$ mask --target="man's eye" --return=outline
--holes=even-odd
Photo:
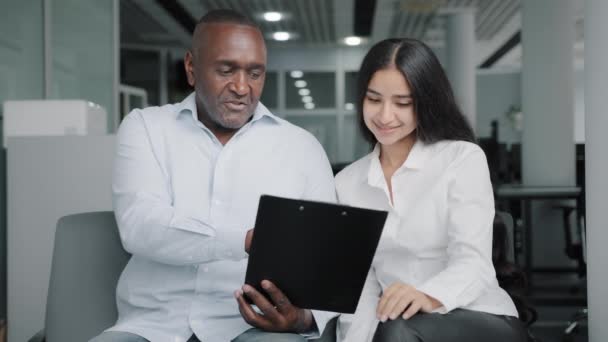
[[[380,101],[380,99],[375,98],[367,97],[367,100],[370,102],[375,103],[379,103]]]
[[[250,75],[251,78],[255,80],[259,79],[262,75],[262,73],[260,72],[251,72]]]
[[[228,68],[223,68],[218,70],[218,73],[222,75],[230,75],[232,73],[232,69]]]

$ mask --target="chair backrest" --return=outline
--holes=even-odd
[[[496,210],[496,215],[500,217],[500,218],[504,224],[506,232],[506,246],[507,248],[506,253],[507,261],[512,262],[510,263],[515,263],[515,254],[514,231],[514,222],[513,218],[510,213]]]
[[[45,326],[46,334],[46,342],[77,342],[87,341],[115,323],[117,318],[116,298],[115,294],[118,279],[130,257],[122,246],[113,212],[90,212],[62,217],[58,222],[56,231],[47,303]]]

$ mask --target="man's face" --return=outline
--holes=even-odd
[[[265,78],[266,58],[266,50],[264,41],[260,32],[253,27],[229,23],[204,24],[195,35],[194,54],[186,53],[186,70],[189,82],[195,89],[199,117],[215,128],[227,130],[237,130],[249,121],[257,105],[262,92]]]

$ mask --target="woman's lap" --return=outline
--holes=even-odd
[[[379,324],[373,342],[451,342],[462,341],[523,342],[527,340],[526,330],[523,324],[515,317],[496,315],[468,310],[457,309],[447,314],[429,314],[419,313],[408,320],[398,319]]]

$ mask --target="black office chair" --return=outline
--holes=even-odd
[[[527,301],[524,295],[527,289],[528,284],[524,272],[516,266],[515,262],[514,229],[514,224],[512,216],[506,212],[497,210],[495,216],[493,224],[493,238],[492,259],[496,272],[496,276],[500,286],[509,294],[513,301],[519,314],[519,318],[525,325],[528,328],[537,320],[538,316],[537,312]],[[528,342],[536,342],[537,340],[527,328]]]
[[[563,333],[562,342],[571,342],[575,341],[576,336],[580,334],[580,326],[587,323],[588,319],[588,309],[585,307],[574,314]],[[580,216],[582,217],[578,217],[577,223],[580,227],[581,237],[581,245],[583,262],[586,264],[586,231],[585,220],[584,216]]]
[[[576,262],[576,272],[580,279],[586,275],[586,263],[584,259],[582,236],[582,227],[580,222],[583,217],[582,210],[578,205],[573,205],[563,204],[561,205],[554,206],[554,208],[562,211],[562,222],[564,234],[564,252],[568,257]],[[573,227],[571,223],[572,214],[576,214],[576,222]]]

